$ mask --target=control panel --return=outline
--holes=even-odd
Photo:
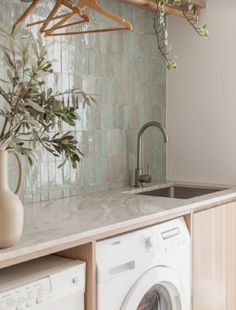
[[[52,292],[52,288],[51,281],[50,277],[46,277],[44,278],[13,289],[0,293],[0,310],[21,310],[29,308],[38,304],[40,304],[50,298],[50,293]]]
[[[180,249],[189,245],[189,234],[186,226],[184,222],[179,219],[177,220],[173,220],[170,222],[173,225],[168,225],[169,223],[165,223],[149,228],[143,230],[140,235],[140,242],[143,247],[144,253],[155,253],[155,255],[162,256],[175,251],[180,251]]]
[[[68,259],[51,255],[0,270],[0,310],[23,310],[27,309],[32,310],[40,309],[51,310],[51,308],[61,310],[67,308],[62,306],[63,302],[66,303],[72,302],[72,298],[68,298],[71,296],[75,296],[75,303],[80,302],[82,305],[84,301],[85,281],[85,263],[80,261]]]

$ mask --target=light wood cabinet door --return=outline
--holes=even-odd
[[[235,202],[228,204],[228,257],[227,262],[228,260],[227,273],[227,310],[235,310],[236,308],[236,202]]]
[[[229,310],[226,303],[227,285],[227,206],[221,206],[197,213],[193,215],[193,240],[192,247],[193,255],[192,259],[193,267],[193,310]]]

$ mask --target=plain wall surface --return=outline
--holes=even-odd
[[[170,16],[168,20],[170,41],[173,48],[173,52],[178,55],[179,72],[168,72],[167,85],[167,127],[170,139],[169,140],[167,160],[167,179],[172,180],[194,181],[227,184],[236,184],[236,60],[236,0],[208,0],[208,8],[201,11],[201,17],[200,24],[206,23],[210,31],[210,37],[206,40],[197,36],[184,19]]]

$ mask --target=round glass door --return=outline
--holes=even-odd
[[[157,266],[148,270],[141,276],[137,280],[128,293],[120,309],[121,310],[190,310],[184,306],[183,307],[184,301],[181,296],[182,290],[177,275],[174,271],[167,267],[163,266]]]
[[[137,308],[137,310],[172,310],[171,301],[170,297],[169,292],[164,286],[160,284],[156,284],[149,289],[143,297],[139,304]]]

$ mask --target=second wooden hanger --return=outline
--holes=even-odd
[[[34,26],[36,25],[43,24],[41,28],[40,27],[40,32],[44,32],[46,31],[48,26],[51,22],[56,20],[65,18],[69,19],[77,15],[82,19],[80,20],[75,22],[75,24],[79,24],[87,22],[91,21],[90,20],[89,16],[83,12],[80,8],[72,3],[72,0],[56,0],[53,8],[46,19],[41,20],[32,22],[27,24],[28,27]],[[32,2],[16,22],[15,26],[25,20],[37,6],[39,4],[41,0],[32,0]],[[62,14],[57,15],[59,11],[62,8],[66,8],[69,12]]]
[[[45,36],[50,36],[71,35],[75,35],[91,33],[104,32],[116,31],[127,30],[132,30],[132,24],[128,21],[123,18],[116,15],[100,7],[97,1],[95,0],[80,0],[77,5],[78,9],[82,10],[84,13],[84,10],[88,8],[93,10],[97,12],[107,18],[117,23],[117,24],[121,26],[122,27],[107,28],[88,30],[77,31],[69,32],[55,32],[59,29],[72,26],[76,24],[75,22],[71,23],[66,23],[68,20],[72,18],[75,14],[71,13],[70,15],[66,16],[49,29],[44,31],[45,32]]]

